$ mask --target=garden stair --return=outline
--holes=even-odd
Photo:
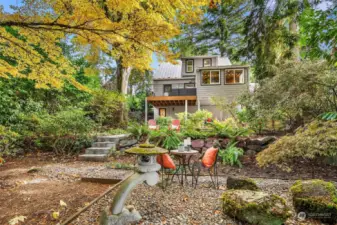
[[[97,141],[92,144],[92,147],[88,148],[85,150],[85,154],[79,155],[79,160],[84,161],[106,161],[109,156],[117,149],[120,141],[121,140],[128,137],[130,135],[124,134],[126,135],[119,135],[103,136],[99,136],[97,137]]]

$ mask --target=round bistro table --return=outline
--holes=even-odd
[[[187,169],[192,174],[190,167],[190,161],[192,157],[193,156],[198,154],[200,152],[196,150],[183,151],[173,150],[171,150],[170,153],[171,154],[175,156],[179,159],[179,163],[177,168],[175,172],[172,177],[172,182],[175,175],[176,176],[177,176],[182,186],[184,185],[184,178],[187,184],[188,183],[187,176]]]

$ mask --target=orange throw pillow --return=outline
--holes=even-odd
[[[173,160],[172,159],[169,155],[170,154],[162,154],[157,156],[157,162],[162,166],[167,169],[176,169],[176,167]]]
[[[202,159],[202,164],[207,168],[208,168],[212,167],[215,162],[216,158],[216,157],[218,150],[217,148],[211,148],[207,149]]]

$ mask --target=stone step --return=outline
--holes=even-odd
[[[116,143],[114,142],[94,142],[92,146],[93,147],[112,147],[116,148]]]
[[[79,160],[84,161],[106,161],[108,157],[107,154],[81,154],[83,155],[79,155]]]
[[[119,140],[125,138],[126,138],[130,135],[128,134],[122,134],[120,135],[103,136],[97,136],[97,142],[113,142],[118,143]]]
[[[86,154],[109,154],[111,147],[90,147],[92,148],[87,148],[85,151]]]

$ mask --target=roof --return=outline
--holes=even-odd
[[[177,60],[178,64],[174,64],[166,62],[162,63],[159,64],[158,68],[154,70],[153,77],[153,79],[177,79],[182,78],[181,73],[182,68],[182,64],[181,60]]]
[[[201,56],[185,56],[180,58],[183,59],[188,59],[203,58],[215,58],[219,56],[217,55],[203,55]]]
[[[224,66],[219,66],[203,67],[198,67],[197,70],[204,70],[217,69],[221,69],[236,68],[248,68],[251,66],[245,65],[228,65]]]
[[[202,56],[193,56],[185,57],[181,57],[181,59],[190,59],[207,58],[217,58],[217,65],[222,66],[231,65],[231,63],[228,57],[222,57],[218,55],[204,55]]]

